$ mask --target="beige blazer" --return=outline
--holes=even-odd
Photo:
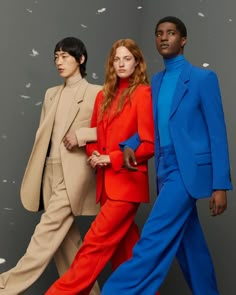
[[[51,137],[56,111],[60,96],[65,85],[62,85],[47,89],[41,115],[39,127],[36,133],[35,141],[33,147],[24,175],[21,186],[21,200],[24,206],[27,210],[35,212],[39,210],[43,172]],[[87,156],[85,151],[85,147],[77,147],[70,151],[65,148],[63,143],[60,144],[60,154],[64,176],[64,179],[72,209],[73,215],[96,215],[99,209],[95,202],[95,176],[94,171],[87,163]],[[96,96],[102,86],[89,84],[85,79],[81,79],[75,99],[71,107],[64,132],[63,137],[70,131],[74,130],[78,136],[79,141],[84,141],[81,137],[80,128],[90,127],[90,123],[94,104]]]

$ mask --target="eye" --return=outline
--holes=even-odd
[[[169,30],[168,35],[171,36],[175,35],[175,31],[170,31]]]

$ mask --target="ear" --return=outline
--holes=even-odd
[[[83,54],[80,59],[80,64],[83,64],[85,60],[85,56]]]
[[[186,46],[187,41],[186,37],[182,37],[181,44],[181,48],[184,48],[185,44]]]

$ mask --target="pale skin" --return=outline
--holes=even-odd
[[[83,63],[85,59],[84,55],[80,58],[80,63],[72,56],[67,52],[60,50],[55,53],[55,64],[59,73],[60,76],[66,80],[74,76],[76,76],[80,74],[80,70],[79,65]],[[66,149],[70,151],[75,147],[78,146],[78,143],[75,131],[69,131],[63,139],[63,142]]]
[[[137,64],[137,63],[132,53],[124,46],[121,46],[116,49],[116,53],[114,59],[113,64],[116,74],[120,79],[124,79],[130,77],[133,73]],[[110,156],[108,155],[101,154],[97,151],[94,151],[90,157],[88,159],[88,163],[94,168],[98,167],[102,167],[110,164],[111,163]]]

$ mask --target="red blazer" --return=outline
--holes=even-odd
[[[122,112],[108,119],[105,114],[102,119],[98,118],[99,114],[99,107],[103,99],[103,91],[99,92],[96,99],[91,123],[91,127],[97,127],[97,142],[87,144],[87,152],[89,157],[95,149],[102,154],[108,154],[111,160],[111,164],[103,168],[98,168],[96,172],[97,178],[96,186],[97,190],[97,202],[99,201],[103,189],[105,188],[107,194],[110,199],[127,201],[132,202],[149,202],[148,159],[152,157],[154,153],[154,127],[150,87],[146,85],[139,85],[132,94],[131,99],[131,103],[127,100],[124,106]],[[138,164],[138,171],[134,172],[129,171],[123,167],[123,154],[119,147],[119,143],[129,138],[137,132],[139,133],[141,143],[135,153]]]

